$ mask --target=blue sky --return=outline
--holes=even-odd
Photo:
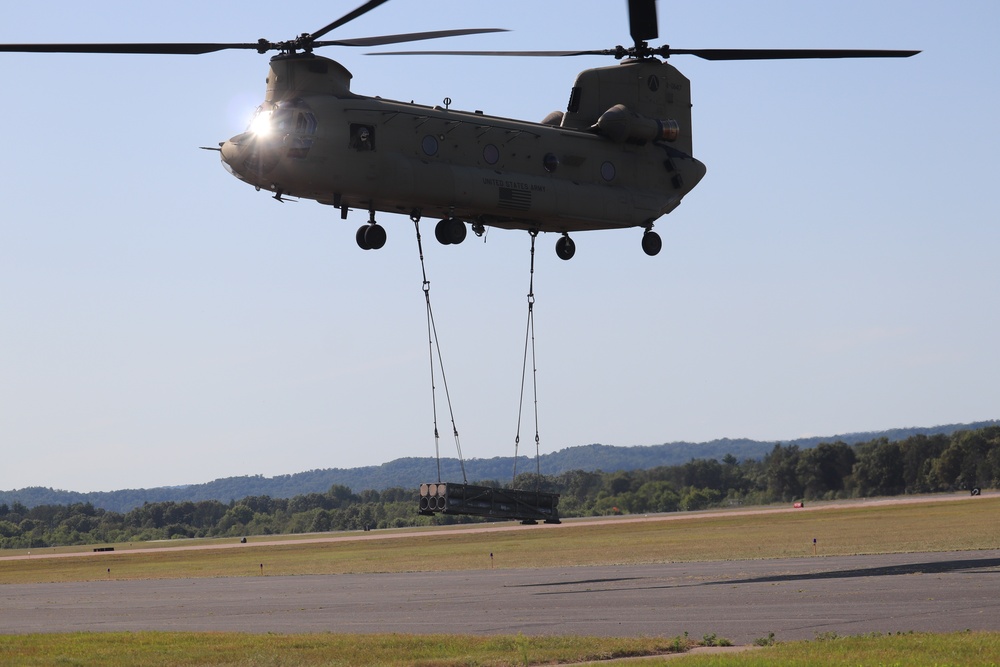
[[[745,437],[767,440],[998,418],[1000,241],[995,208],[998,104],[997,3],[735,1],[659,2],[661,42],[680,48],[880,48],[924,50],[911,60],[719,63],[679,56],[670,61],[692,80],[695,153],[709,173],[677,210],[657,224],[665,249],[654,259],[641,253],[637,231],[579,233],[573,261],[556,259],[553,235],[541,235],[534,279],[541,451],[597,442],[624,446]],[[406,217],[382,215],[390,240],[380,252],[361,252],[353,236],[367,214],[355,211],[345,224],[332,209],[310,202],[280,204],[226,174],[214,153],[198,150],[240,132],[263,95],[268,58],[249,51],[199,56],[90,56],[2,54],[5,95],[0,117],[0,490],[39,485],[83,491],[191,483],[240,474],[273,475],[434,455],[423,292],[412,225]],[[464,454],[481,458],[513,454],[526,311],[528,236],[494,229],[457,247],[425,246],[434,309]],[[0,42],[281,40],[321,27],[361,2],[301,3],[293,10],[262,2],[174,2],[162,7],[98,0],[91,3],[20,3],[5,10]],[[432,104],[450,96],[454,107],[535,121],[564,106],[577,71],[613,63],[602,59],[371,58],[361,49],[325,49],[352,72],[354,92]],[[604,49],[629,40],[624,1],[483,2],[394,0],[329,35],[335,38],[466,27],[508,27],[510,33],[425,43],[429,49]],[[522,427],[521,441],[533,449],[533,429]],[[441,438],[442,454],[454,454],[451,436]]]

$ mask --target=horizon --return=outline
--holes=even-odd
[[[965,427],[981,428],[985,425],[1000,425],[1000,418],[959,424],[940,424],[925,427],[917,426],[908,426],[872,431],[841,433],[823,436],[802,436],[795,438],[779,440],[762,440],[747,438],[718,438],[703,442],[674,441],[648,445],[633,445],[629,446],[609,445],[596,442],[570,446],[541,455],[552,456],[571,449],[595,446],[620,449],[667,447],[674,445],[701,446],[724,442],[737,442],[742,441],[763,444],[790,445],[805,440],[818,440],[822,442],[835,442],[841,439],[855,439],[900,431],[934,431],[939,429],[957,431]],[[183,489],[210,484],[220,481],[249,478],[262,478],[267,480],[298,475],[316,471],[337,470],[349,471],[387,466],[397,461],[410,458],[426,459],[434,457],[400,457],[377,464],[362,465],[349,468],[316,468],[287,473],[248,473],[218,477],[207,481],[171,484],[153,487],[128,487],[106,490],[92,490],[86,491],[41,485],[35,485],[11,489],[0,489],[0,493],[13,493],[31,488],[39,488],[62,492],[80,494],[111,494],[126,491],[168,489]],[[465,462],[510,458],[514,457],[500,455],[492,457],[464,457]],[[518,454],[519,458],[534,458],[525,454]],[[452,457],[440,457],[444,460],[459,460]]]

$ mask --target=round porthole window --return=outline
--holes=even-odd
[[[601,172],[602,178],[606,181],[610,181],[614,179],[616,174],[616,171],[613,163],[606,161],[601,166]]]
[[[426,156],[433,156],[437,154],[439,145],[437,139],[431,135],[426,135],[422,141],[422,149]]]
[[[547,153],[543,158],[543,166],[546,171],[550,173],[555,171],[557,169],[559,162],[557,156],[551,153]]]
[[[483,150],[483,158],[487,164],[494,165],[499,161],[499,150],[494,144],[487,144]]]

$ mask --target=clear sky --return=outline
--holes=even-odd
[[[625,446],[744,437],[767,440],[992,419],[1000,416],[1000,271],[997,209],[1000,3],[992,1],[659,1],[661,42],[680,48],[879,48],[924,50],[913,59],[725,63],[678,56],[670,60],[693,81],[694,151],[709,173],[676,211],[657,223],[665,248],[655,259],[641,253],[639,230],[576,234],[577,255],[567,263],[554,256],[555,235],[540,236],[534,277],[541,452],[592,443]],[[309,201],[281,204],[228,175],[215,154],[200,150],[240,132],[263,95],[268,57],[241,51],[198,56],[1,55],[4,103],[0,109],[0,490],[36,485],[84,491],[195,483],[228,476],[379,464],[402,456],[434,456],[425,312],[413,226],[405,216],[380,216],[390,238],[381,251],[362,252],[353,237],[367,213],[356,211],[343,223],[335,210]],[[513,454],[525,327],[529,239],[526,233],[497,230],[459,246],[440,247],[423,225],[433,305],[463,451],[468,458]],[[285,4],[256,1],[143,3],[56,1],[5,6],[0,42],[280,40],[317,29],[361,4],[361,0]],[[435,105],[450,96],[455,107],[534,121],[564,107],[577,71],[614,63],[599,57],[532,59],[363,56],[365,49],[324,49],[354,73],[354,92]],[[426,42],[419,49],[595,49],[630,43],[624,0],[562,0],[489,2],[393,0],[328,36],[339,38],[465,27],[507,27],[512,33]],[[442,454],[455,455],[447,414],[441,409]],[[533,453],[531,418],[520,440]]]

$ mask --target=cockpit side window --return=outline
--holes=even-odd
[[[354,123],[350,123],[350,147],[359,151],[375,151],[375,128],[369,125]]]

